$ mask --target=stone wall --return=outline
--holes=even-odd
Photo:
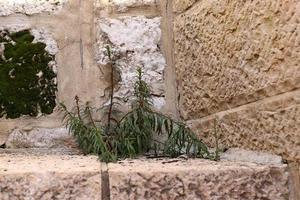
[[[56,95],[57,103],[64,102],[68,107],[72,106],[75,95],[80,96],[83,101],[90,101],[101,102],[101,97],[104,96],[105,82],[100,80],[100,71],[94,59],[93,48],[94,39],[93,36],[94,23],[93,10],[93,1],[86,1],[82,2],[78,1],[29,1],[26,0],[22,1],[0,1],[0,28],[15,31],[27,29],[31,30],[37,41],[41,41],[47,44],[46,50],[51,54],[55,55],[56,63],[57,80],[58,90]],[[0,145],[5,142],[9,134],[15,130],[20,132],[25,135],[31,131],[38,128],[49,128],[48,134],[52,132],[55,134],[56,130],[62,126],[61,122],[61,118],[56,108],[52,115],[41,115],[35,118],[24,116],[15,120],[7,119],[0,119]]]
[[[63,0],[43,0],[37,1],[25,0],[17,1],[5,0],[0,2],[0,30],[8,30],[12,32],[29,29],[37,41],[43,42],[47,45],[46,49],[50,54],[55,56],[58,90],[56,95],[57,103],[64,102],[68,108],[74,107],[74,96],[79,96],[81,102],[91,102],[92,106],[101,106],[108,101],[110,82],[110,71],[105,54],[106,45],[110,45],[114,53],[121,55],[116,65],[120,72],[120,80],[116,88],[116,96],[129,104],[128,98],[132,95],[135,75],[137,67],[142,67],[145,72],[145,80],[152,86],[154,103],[155,107],[171,114],[176,114],[175,101],[175,89],[172,69],[169,65],[171,54],[169,50],[169,40],[163,40],[170,32],[167,28],[167,19],[163,9],[167,1],[158,2],[153,0],[113,1],[99,0],[77,0],[73,1]],[[57,139],[65,140],[67,133],[62,131],[61,113],[56,108],[52,114],[33,117],[23,116],[17,119],[0,119],[0,146],[7,141],[10,134],[17,133],[21,137],[31,141],[34,148],[34,139],[30,136],[34,133],[47,140],[52,141],[52,137],[42,135],[53,135]],[[41,129],[44,133],[38,133]]]
[[[300,72],[300,2],[296,0],[281,1],[277,0],[267,0],[241,1],[223,0],[219,1],[213,0],[178,0],[173,4],[174,22],[174,33],[175,65],[180,98],[179,102],[180,112],[183,117],[187,119],[196,132],[208,142],[213,145],[213,131],[215,118],[218,118],[220,128],[220,142],[227,147],[237,146],[251,149],[269,151],[282,155],[285,159],[300,162],[300,106],[299,102]]]

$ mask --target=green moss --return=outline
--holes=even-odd
[[[0,31],[0,43],[5,45],[4,52],[2,55],[0,50],[0,117],[6,116],[6,118],[17,118],[22,115],[37,116],[39,112],[46,114],[51,114],[56,104],[56,98],[55,94],[57,90],[57,86],[55,82],[56,75],[49,66],[49,62],[54,60],[54,56],[49,54],[45,49],[46,45],[43,43],[33,43],[34,38],[28,30],[10,34],[6,31]],[[38,76],[39,73],[42,76]]]

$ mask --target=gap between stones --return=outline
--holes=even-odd
[[[101,166],[101,199],[104,200],[110,200],[110,187],[109,176],[108,167],[106,163],[102,163]]]

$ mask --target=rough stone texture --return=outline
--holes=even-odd
[[[104,65],[108,62],[106,55],[105,57],[106,47],[109,44],[112,48],[112,52],[120,56],[120,58],[117,62],[117,66],[120,72],[120,78],[119,87],[115,95],[117,97],[122,98],[124,102],[127,102],[129,98],[133,95],[134,84],[136,80],[136,73],[137,67],[142,67],[144,74],[144,79],[152,88],[154,96],[153,95],[154,104],[157,108],[161,108],[164,104],[164,94],[165,90],[164,85],[164,76],[165,60],[159,48],[161,37],[161,31],[160,26],[161,18],[158,17],[150,19],[143,16],[139,16],[135,17],[121,17],[116,19],[110,18],[99,18],[97,24],[98,24],[99,34],[97,44],[97,60],[99,64]]]
[[[299,191],[300,185],[300,163],[292,162],[290,163],[289,164],[290,182],[289,184],[290,188],[290,196],[289,200],[299,200],[300,198],[300,189]]]
[[[58,148],[67,147],[72,148],[76,146],[76,142],[74,140],[72,136],[68,131],[67,129],[63,128],[55,128],[51,129],[43,128],[36,128],[38,129],[28,130],[23,130],[17,129],[12,132],[5,143],[7,148]]]
[[[214,119],[218,117],[218,127],[219,143],[226,147],[238,147],[261,151],[268,151],[280,155],[285,159],[293,161],[300,161],[300,122],[299,118],[300,114],[300,90],[287,93],[243,106],[227,111],[221,112],[216,115],[196,120],[189,121],[190,127],[208,144],[212,146],[215,144],[215,140],[213,136],[214,128]]]
[[[194,119],[261,99],[299,88],[300,80],[300,2],[296,0],[280,1],[282,0],[262,0],[246,1],[242,0],[232,1],[203,0],[197,3],[191,8],[175,17],[174,22],[175,57],[177,77],[179,82],[181,112],[185,118]],[[194,1],[184,1],[181,3],[188,2]]]
[[[184,11],[189,8],[196,2],[199,0],[174,0],[173,6],[173,10],[175,13],[179,13]]]
[[[92,200],[101,199],[101,167],[97,157],[69,156],[31,156],[4,154],[0,156],[0,200],[40,199],[42,200],[61,199]]]
[[[5,16],[10,15],[16,13],[20,13],[28,15],[31,15],[40,13],[44,12],[49,13],[53,13],[59,11],[67,0],[1,0],[0,3],[0,16]]]
[[[108,166],[111,195],[111,200],[130,199],[158,199],[156,200],[166,199],[170,200],[177,199],[183,199],[192,200],[196,199],[207,200],[215,199],[234,200],[248,199],[283,200],[288,199],[288,192],[287,187],[288,177],[286,171],[286,165],[260,165],[248,163],[219,162],[215,162],[204,160],[190,160],[186,161],[178,160],[146,160],[130,161],[125,161],[120,164],[109,164]]]

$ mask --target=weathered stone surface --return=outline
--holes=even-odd
[[[300,87],[300,2],[296,0],[290,0],[283,2],[279,0],[229,1],[204,0],[197,3],[191,8],[175,17],[174,22],[175,60],[176,69],[179,86],[181,111],[185,118],[194,119],[261,99],[293,90]],[[190,5],[192,1],[182,1],[182,4]]]
[[[58,148],[67,147],[71,148],[76,146],[76,143],[74,139],[67,129],[63,128],[55,128],[51,129],[43,128],[36,128],[38,129],[28,130],[30,131],[15,129],[9,136],[6,142],[5,143],[7,148]]]
[[[165,101],[163,96],[165,92],[164,83],[164,70],[166,63],[160,49],[161,31],[160,27],[161,19],[160,17],[150,19],[143,16],[139,16],[135,17],[121,17],[116,19],[110,18],[101,18],[97,21],[99,32],[97,44],[97,60],[99,64],[104,65],[108,62],[107,57],[105,54],[107,45],[111,46],[112,52],[121,58],[117,60],[116,64],[120,72],[120,81],[118,84],[118,88],[115,94],[116,97],[123,99],[124,102],[128,102],[128,99],[133,96],[134,85],[136,78],[136,71],[138,67],[142,67],[144,74],[144,80],[152,87],[154,96],[153,95],[154,104],[157,108],[161,108],[164,104]]]
[[[70,156],[29,156],[5,154],[0,156],[0,199],[3,200],[38,199],[44,200],[59,199],[94,200],[101,199],[101,168],[100,163],[96,157]]]
[[[196,2],[199,0],[175,0],[173,4],[173,10],[175,13],[179,13],[184,11],[189,8]]]
[[[300,185],[300,163],[292,162],[290,163],[289,164],[290,182],[289,187],[290,185],[290,199],[288,200],[299,200],[300,198],[300,189],[299,191]]]
[[[188,121],[190,126],[207,144],[214,146],[215,142],[214,134],[214,126],[215,118],[218,118],[218,128],[219,142],[222,146],[229,147],[237,147],[261,151],[271,152],[281,156],[285,159],[293,161],[300,161],[300,122],[299,118],[300,114],[300,90],[287,93],[243,106],[208,117],[197,120]]]
[[[4,16],[16,13],[20,13],[28,15],[38,14],[43,12],[50,13],[56,12],[61,9],[63,5],[67,0],[17,0],[1,0],[0,5],[0,16]]]
[[[288,198],[288,185],[287,187],[288,177],[286,171],[286,165],[260,165],[248,163],[219,162],[215,162],[204,160],[190,160],[186,161],[178,160],[144,160],[130,161],[125,161],[120,164],[109,164],[108,166],[111,195],[111,200],[136,199],[158,199],[156,200],[166,199],[170,200],[177,199],[185,199],[190,200],[199,199],[204,200],[219,199],[230,200],[253,199],[284,200]]]

